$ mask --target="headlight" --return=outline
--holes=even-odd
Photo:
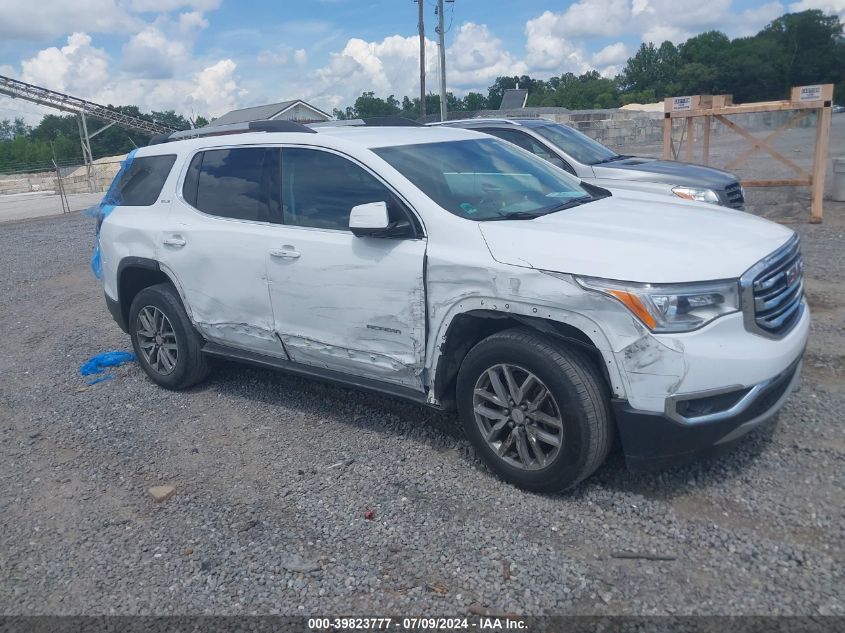
[[[617,299],[633,313],[652,331],[657,333],[678,332],[688,332],[699,328],[723,315],[739,311],[740,305],[738,282],[732,281],[706,282],[702,283],[657,285],[630,283],[594,278],[574,277],[583,288],[601,292]]]
[[[672,190],[675,195],[683,199],[710,203],[715,204],[721,204],[718,195],[710,189],[679,186],[672,189]]]

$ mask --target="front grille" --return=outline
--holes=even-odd
[[[752,278],[743,277],[744,299],[748,301],[744,308],[748,318],[749,312],[754,321],[745,321],[763,333],[775,337],[784,336],[798,322],[803,310],[803,273],[804,265],[799,242],[796,235],[789,243],[761,262],[750,271]]]
[[[727,206],[734,208],[742,208],[745,203],[743,190],[739,182],[735,182],[725,187],[725,195],[727,202]]]

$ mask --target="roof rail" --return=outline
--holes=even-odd
[[[264,120],[216,126],[211,125],[200,128],[153,136],[148,144],[152,145],[191,138],[258,132],[284,132],[317,133],[315,130],[295,121],[283,120]]]
[[[389,116],[379,116],[362,119],[363,125],[368,126],[391,127],[423,127],[425,125],[414,120],[399,116],[391,115]]]
[[[313,123],[308,125],[308,127],[318,129],[322,127],[424,127],[425,125],[414,120],[400,116],[391,115],[387,116],[382,116],[370,117],[363,119],[359,118],[355,119],[347,119]]]
[[[520,123],[513,118],[499,117],[476,117],[433,122],[428,124],[430,126],[446,126],[458,124],[473,123],[483,124],[486,123],[506,123],[518,126]]]

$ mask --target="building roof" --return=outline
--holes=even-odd
[[[498,110],[507,110],[520,109],[524,108],[528,97],[528,90],[522,89],[506,89],[504,91],[502,101]]]
[[[228,112],[215,120],[208,125],[214,126],[248,122],[253,121],[270,120],[296,105],[300,104],[313,111],[317,116],[326,120],[331,119],[330,115],[307,103],[298,99],[271,104],[263,105],[234,110]]]

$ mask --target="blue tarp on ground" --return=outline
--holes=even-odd
[[[119,365],[136,360],[135,354],[123,351],[111,351],[98,354],[90,358],[84,363],[80,367],[79,371],[82,376],[89,376],[103,373],[106,368],[119,366]],[[113,379],[112,375],[108,374],[96,378],[85,383],[89,385],[96,384],[103,381]]]

